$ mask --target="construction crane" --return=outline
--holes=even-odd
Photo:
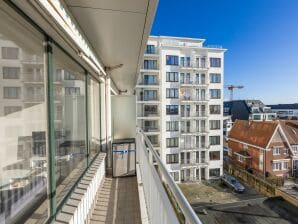
[[[233,101],[234,93],[234,89],[241,89],[245,87],[241,85],[225,85],[224,87],[228,89],[230,92],[230,101]]]

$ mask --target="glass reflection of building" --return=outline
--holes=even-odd
[[[16,30],[8,30],[7,24],[0,22],[0,69],[1,73],[0,84],[0,197],[0,222],[5,220],[12,223],[15,215],[26,209],[30,200],[36,204],[36,200],[45,207],[43,215],[46,219],[48,206],[43,200],[46,196],[47,180],[47,114],[46,83],[43,41],[38,35],[33,37],[34,33],[25,35],[21,37],[15,34]],[[54,94],[54,126],[56,155],[55,159],[57,192],[57,202],[61,200],[73,182],[85,169],[86,147],[86,119],[85,71],[56,46],[53,55],[54,76],[53,80]],[[92,124],[89,131],[91,135],[90,144],[90,156],[95,155],[100,147],[99,132],[99,83],[88,76],[88,88],[90,92],[90,107],[91,119],[96,119],[98,124]],[[19,27],[12,22],[12,26]]]

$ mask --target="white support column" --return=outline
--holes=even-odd
[[[112,168],[112,152],[111,143],[112,139],[111,116],[111,81],[109,77],[106,80],[105,86],[106,102],[106,137],[107,159],[107,166],[108,168]]]
[[[102,151],[105,152],[107,151],[107,146],[106,135],[107,137],[106,130],[106,103],[105,82],[101,82],[100,85],[100,101],[101,105],[100,109],[101,117],[101,139]]]

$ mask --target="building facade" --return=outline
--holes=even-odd
[[[262,101],[258,100],[236,100],[232,101],[225,101],[224,104],[224,115],[227,116],[231,116],[233,123],[236,119],[243,120],[266,121],[270,121],[276,118],[276,112],[272,111],[270,107],[265,105]]]
[[[272,111],[276,113],[278,118],[283,119],[289,119],[298,120],[298,103],[293,103],[295,104],[285,104],[269,105],[267,106],[271,107]]]
[[[276,121],[251,121],[237,120],[230,131],[228,140],[229,154],[230,161],[253,173],[265,176],[271,175],[288,177],[289,176],[295,175],[297,168],[297,152],[296,148],[297,142],[297,135],[292,129],[297,129],[297,123],[296,125],[292,123]]]
[[[222,174],[223,170],[222,164],[223,152],[223,89],[224,55],[225,49],[213,47],[203,47],[204,39],[181,38],[177,37],[150,36],[144,56],[144,63],[141,70],[136,90],[137,100],[137,120],[138,126],[142,127],[148,137],[166,165],[169,171],[177,182],[190,181],[196,181],[208,179],[217,178]]]

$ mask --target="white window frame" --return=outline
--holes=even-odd
[[[281,155],[281,149],[283,148],[279,147],[273,147],[272,151],[273,155]],[[276,152],[277,148],[279,152],[277,154]]]

